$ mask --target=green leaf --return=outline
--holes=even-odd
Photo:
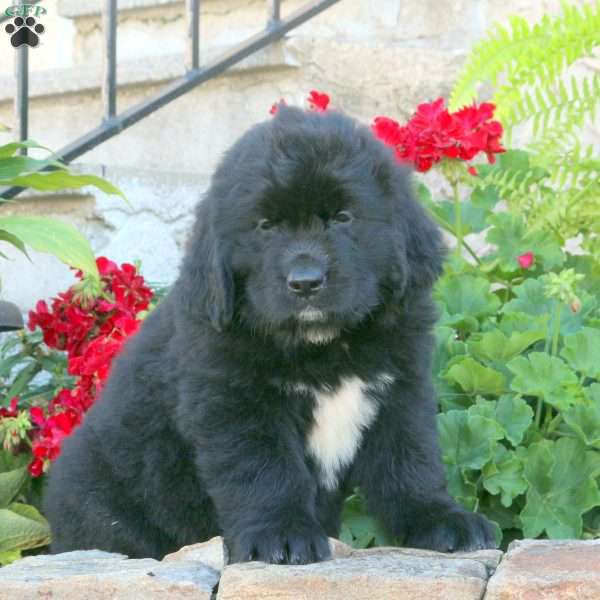
[[[480,503],[479,506],[480,511],[490,519],[498,523],[502,529],[520,529],[521,525],[518,514],[514,512],[514,506],[512,510],[502,505],[501,501],[499,496],[489,494],[485,494]]]
[[[70,224],[49,218],[24,215],[0,217],[0,230],[4,230],[20,239],[26,244],[39,251],[49,253],[68,265],[80,269],[86,274],[99,279],[99,275],[93,253],[87,240]]]
[[[518,262],[518,257],[530,251],[534,253],[536,262],[541,262],[546,269],[554,268],[563,264],[565,259],[558,238],[548,231],[529,231],[523,219],[519,215],[503,212],[494,214],[488,220],[492,227],[487,233],[486,240],[497,246],[496,251],[489,255],[489,258],[497,258],[501,269],[506,272],[513,272],[522,270]]]
[[[29,256],[27,252],[24,244],[21,239],[6,231],[0,230],[0,241],[4,241],[14,246],[29,258]]]
[[[562,413],[563,419],[567,425],[578,437],[586,446],[593,447],[600,449],[600,384],[595,384],[590,387],[595,389],[586,388],[589,398],[583,403],[578,403]],[[591,397],[594,392],[596,397]]]
[[[118,195],[125,199],[123,192],[107,181],[99,177],[92,175],[77,175],[65,170],[58,170],[41,173],[37,172],[21,176],[9,178],[0,181],[0,185],[9,186],[29,187],[41,191],[53,191],[67,189],[78,189],[85,186],[93,186],[108,194]]]
[[[456,501],[469,510],[473,511],[476,510],[478,502],[477,493],[477,486],[471,482],[465,472],[465,470],[454,464],[445,464],[447,477],[448,491]]]
[[[445,309],[450,317],[466,315],[481,319],[495,314],[500,306],[500,301],[490,290],[490,282],[484,278],[467,275],[463,275],[459,277],[443,277],[435,288],[435,296]]]
[[[34,507],[16,504],[12,504],[9,508],[0,509],[0,552],[4,552],[29,549],[45,545],[50,542],[50,529],[47,523]]]
[[[461,202],[461,229],[463,235],[480,232],[487,227],[486,218],[490,215],[490,210],[484,205],[476,205],[471,201],[465,200]],[[433,216],[440,224],[454,233],[455,207],[453,201],[443,200],[438,202],[433,201],[425,203],[430,212]]]
[[[550,315],[546,314],[535,316],[521,312],[515,311],[507,311],[503,313],[498,325],[501,331],[507,336],[511,336],[515,333],[519,333],[533,331],[547,332]]]
[[[4,566],[16,561],[21,558],[21,551],[15,551],[0,552],[0,566]]]
[[[476,403],[468,408],[468,414],[481,416],[489,419],[496,420],[496,401],[489,401],[479,396],[476,400]]]
[[[438,415],[438,425],[443,462],[449,465],[454,465],[462,469],[481,469],[493,456],[493,450],[497,440],[502,439],[504,433],[499,425],[494,421],[478,415],[469,415],[466,411],[454,410]]]
[[[466,350],[466,345],[461,341],[455,339],[456,335],[455,331],[451,328],[439,325],[434,329],[435,340],[435,344],[432,363],[432,370],[435,375],[444,371],[449,360],[455,356],[465,354]]]
[[[0,185],[12,185],[11,181],[18,177],[23,173],[29,171],[36,171],[51,166],[58,169],[65,169],[65,165],[60,163],[52,158],[46,159],[37,159],[26,156],[10,156],[8,157],[3,157],[0,163]],[[21,177],[26,178],[27,176]]]
[[[20,354],[15,354],[4,358],[0,360],[0,378],[4,379],[9,377],[13,369],[23,360],[23,356]]]
[[[491,368],[482,365],[471,357],[467,357],[462,359],[451,367],[446,374],[446,379],[452,383],[459,385],[466,393],[487,395],[486,394],[498,395],[502,393],[506,390],[506,380],[503,374]]]
[[[595,478],[600,474],[600,456],[595,452],[587,451],[579,440],[563,438],[555,442],[547,440],[532,444],[527,450],[524,465],[524,476],[529,485],[525,507],[520,515],[525,537],[536,537],[546,532],[550,538],[580,538],[582,531],[582,514],[594,507],[600,505],[600,492]]]
[[[560,410],[565,410],[574,402],[576,398],[568,386],[577,384],[577,376],[566,364],[563,360],[557,357],[553,357],[546,353],[538,352],[531,352],[527,358],[521,356],[514,359],[507,364],[508,369],[516,375],[511,383],[511,389],[522,394],[540,397],[549,404]]]
[[[41,369],[40,365],[35,362],[31,362],[21,369],[13,381],[6,394],[7,398],[12,398],[21,394],[21,393]]]
[[[26,466],[20,468],[4,472],[0,472],[0,508],[5,508],[12,502],[17,495],[26,479],[28,474]]]
[[[483,475],[483,486],[490,493],[494,495],[500,495],[502,505],[506,507],[511,506],[514,498],[526,492],[528,486],[527,482],[523,476],[523,464],[514,451],[507,451],[503,446],[498,445],[494,454],[494,462],[489,464],[484,468]]]
[[[522,332],[516,332],[508,337],[499,329],[495,329],[487,332],[471,335],[468,342],[468,347],[469,353],[479,360],[490,361],[498,361],[505,362],[520,354],[532,344],[545,338],[545,330],[534,330]]]
[[[36,142],[32,140],[26,140],[22,142],[13,142],[0,146],[0,159],[1,159],[13,156],[17,150],[24,148],[35,148],[47,150],[48,152],[52,152],[47,148],[40,145]],[[0,131],[2,131],[1,126]]]
[[[600,330],[586,327],[574,334],[564,337],[564,347],[560,355],[565,358],[572,368],[586,376],[592,378],[600,379]]]
[[[520,444],[526,431],[531,424],[533,419],[533,411],[526,401],[520,398],[507,394],[500,397],[497,403],[496,412],[496,419],[503,428],[507,438],[515,447]]]
[[[544,282],[539,279],[527,279],[524,283],[512,289],[516,297],[503,306],[501,312],[505,315],[516,312],[524,313],[536,317],[548,318],[548,336],[553,330],[557,303],[556,299],[548,299],[544,294]],[[598,305],[598,301],[593,297],[582,291],[579,295],[582,305],[580,312],[574,313],[566,306],[562,308],[560,330],[562,335],[567,335],[579,331],[584,325],[588,317]]]
[[[355,493],[345,500],[342,512],[342,532],[344,537],[343,541],[355,548],[366,548],[373,545],[377,546],[394,545],[394,540],[387,534],[378,520],[367,513],[364,501],[362,497],[359,493]]]

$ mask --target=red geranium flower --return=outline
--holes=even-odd
[[[46,345],[67,352],[68,372],[77,378],[75,388],[61,390],[45,409],[38,406],[30,407],[29,414],[33,427],[31,431],[33,459],[29,466],[29,472],[35,477],[42,475],[47,469],[50,462],[59,455],[62,442],[81,422],[86,411],[92,406],[109,374],[112,362],[128,338],[135,334],[140,324],[138,314],[148,308],[153,295],[134,265],[125,263],[120,266],[104,257],[98,257],[97,264],[101,279],[104,297],[82,301],[80,295],[76,294],[73,287],[52,300],[51,308],[43,301],[38,302],[35,310],[30,312],[29,325],[30,330],[41,327]],[[8,409],[0,409],[0,417],[4,416]],[[84,275],[78,270],[75,277],[81,279]],[[11,410],[16,409],[16,404],[11,403]]]
[[[376,117],[372,126],[373,133],[385,143],[394,147],[397,157],[402,161],[412,163],[419,172],[426,172],[435,164],[444,159],[459,159],[470,161],[481,152],[485,153],[490,164],[495,161],[495,154],[505,151],[500,142],[503,130],[500,123],[492,119],[495,106],[490,103],[468,106],[451,114],[445,107],[443,97],[433,102],[419,105],[416,112],[406,125],[402,126],[387,117]]]
[[[325,93],[319,92],[315,90],[311,90],[309,96],[307,99],[311,109],[320,112],[326,111],[330,102],[330,97]]]

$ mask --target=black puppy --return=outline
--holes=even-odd
[[[342,498],[357,484],[366,495],[371,511],[408,546],[447,551],[494,547],[492,527],[482,516],[462,510],[448,495],[438,447],[430,362],[435,314],[429,292],[441,269],[444,250],[438,230],[411,196],[410,180],[389,149],[376,140],[369,129],[338,113],[309,113],[281,106],[274,120],[253,127],[225,156],[198,211],[195,227],[177,283],[117,359],[104,392],[79,429],[65,441],[63,452],[51,470],[45,509],[53,530],[53,552],[96,547],[137,557],[156,557],[218,534],[224,535],[232,561],[260,560],[278,563],[305,563],[329,557],[327,536],[338,536]]]

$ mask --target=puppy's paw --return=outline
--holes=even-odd
[[[428,549],[443,552],[472,551],[497,547],[493,527],[487,519],[480,514],[468,512],[457,507],[453,507],[433,520],[427,519],[418,519],[412,524],[404,542],[405,546],[417,548]]]
[[[251,533],[244,533],[234,537],[228,543],[230,554],[230,562],[236,562],[259,561],[276,564],[304,564],[322,561],[331,557],[328,539],[321,527],[317,524],[308,525],[293,523],[286,527],[271,527]]]

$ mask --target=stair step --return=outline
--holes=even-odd
[[[64,68],[33,72],[29,85],[29,97],[34,98],[59,96],[100,90],[103,74],[103,67],[99,64],[89,64]],[[118,88],[165,83],[185,75],[185,59],[183,54],[176,54],[123,62],[118,65]],[[251,55],[224,73],[236,73],[278,68],[298,68],[301,64],[295,45],[287,40],[272,44]],[[14,77],[0,77],[0,103],[13,102],[15,87]],[[228,47],[214,48],[203,59],[208,62],[226,52]]]
[[[103,0],[60,0],[57,4],[57,12],[61,17],[68,18],[76,18],[101,15]],[[184,3],[183,0],[119,0],[118,5],[118,11],[141,10],[151,8],[162,7],[170,5],[179,5],[183,7]]]

